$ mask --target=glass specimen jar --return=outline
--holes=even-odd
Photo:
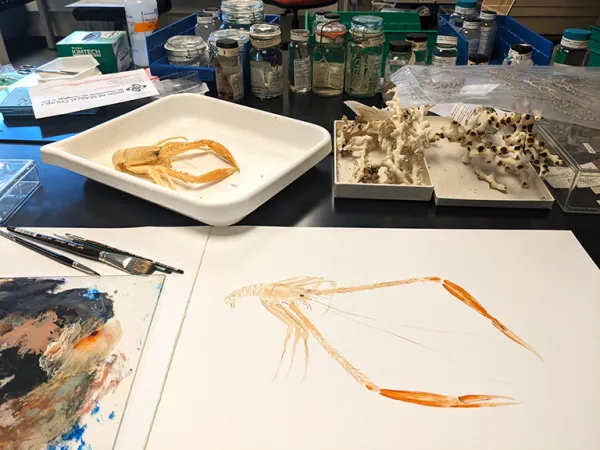
[[[451,66],[456,65],[457,55],[457,36],[451,36],[439,35],[437,38],[436,45],[432,59],[432,65],[437,66]]]
[[[329,21],[319,24],[316,30],[316,43],[313,52],[313,66],[312,89],[315,94],[326,97],[336,96],[342,94],[344,89],[344,81],[345,59],[344,38],[346,31],[346,27],[340,22],[338,14],[326,14],[326,21],[330,15]]]
[[[170,64],[178,66],[207,66],[209,63],[209,57],[208,46],[200,36],[181,35],[169,38],[164,46]]]
[[[219,39],[216,44],[218,53],[213,59],[213,64],[216,74],[216,79],[217,93],[219,98],[229,101],[240,102],[244,96],[242,67],[240,50],[238,41],[231,39]]]
[[[384,45],[383,18],[376,16],[365,15],[352,17],[350,32],[350,39],[348,43],[345,86],[345,90],[349,95],[357,97],[371,97],[378,93],[381,75]]]
[[[222,20],[221,28],[235,28],[249,30],[252,25],[257,24],[264,23],[264,5],[262,0],[223,0],[221,4]]]
[[[406,41],[411,42],[412,48],[413,57],[410,64],[419,65],[426,65],[428,58],[427,35],[423,33],[410,33],[406,35]]]
[[[464,19],[463,26],[461,33],[468,42],[468,50],[467,55],[471,55],[477,53],[479,48],[480,39],[480,35],[481,19],[475,16],[471,16]]]
[[[311,64],[311,49],[308,42],[309,34],[309,30],[299,29],[291,30],[290,37],[291,41],[288,48],[289,54],[289,82],[290,88],[293,92],[306,93],[311,90],[311,79],[312,75]]]
[[[495,11],[485,10],[480,13],[481,24],[480,29],[480,40],[477,53],[487,55],[485,56],[491,57],[497,32],[496,20],[497,14]]]
[[[251,90],[253,95],[261,99],[268,99],[277,97],[281,95],[283,90],[283,82],[282,51],[280,50],[281,38],[281,31],[278,25],[268,24],[257,24],[250,27],[250,39],[252,46],[250,53],[250,70]]]
[[[516,44],[511,46],[507,56],[503,61],[503,65],[507,65],[523,67],[528,67],[533,65],[532,58],[532,46],[528,44]]]
[[[198,12],[197,15],[197,23],[195,27],[195,35],[201,37],[206,42],[208,41],[210,34],[218,29],[216,23],[212,14],[205,12]]]
[[[585,66],[590,55],[588,50],[588,46],[592,33],[588,30],[572,28],[565,29],[560,43],[555,48],[553,52],[550,65],[557,66],[574,66],[581,67]]]
[[[412,56],[412,45],[410,42],[398,40],[390,41],[389,50],[386,60],[384,74],[384,84],[387,85],[391,80],[391,75],[406,65],[409,64]]]
[[[462,26],[464,17],[478,14],[477,13],[477,1],[471,0],[460,0],[456,2],[456,6],[454,12],[450,16],[449,20],[450,24],[460,29]]]

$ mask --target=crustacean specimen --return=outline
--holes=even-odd
[[[451,396],[427,392],[385,389],[378,386],[336,350],[302,311],[300,306],[310,309],[312,302],[332,307],[322,300],[333,295],[384,288],[415,283],[439,283],[456,298],[476,312],[490,321],[500,332],[513,341],[531,352],[541,359],[540,355],[514,333],[488,312],[473,296],[460,286],[450,281],[436,277],[425,277],[338,288],[334,282],[318,277],[296,277],[271,284],[260,284],[250,285],[235,291],[225,298],[225,302],[230,308],[234,308],[237,301],[245,297],[258,297],[263,307],[286,325],[287,329],[280,366],[286,351],[288,343],[293,332],[292,363],[296,347],[301,337],[303,339],[306,356],[305,372],[308,364],[308,349],[307,340],[311,334],[319,345],[360,384],[371,391],[392,399],[425,406],[448,408],[470,408],[504,406],[518,403],[513,399],[505,396],[481,394],[472,394],[457,396]]]
[[[448,125],[443,126],[441,133],[431,133],[429,137],[430,141],[434,142],[441,139],[446,139],[451,142],[459,142],[465,147],[466,151],[462,159],[463,163],[472,165],[473,169],[479,180],[487,182],[490,188],[503,192],[507,192],[507,185],[497,182],[492,173],[485,173],[481,168],[471,164],[473,157],[482,157],[485,163],[496,166],[508,174],[512,174],[517,176],[523,188],[527,188],[529,184],[529,175],[528,170],[530,162],[539,168],[539,175],[542,179],[549,173],[548,164],[559,166],[564,165],[563,160],[549,151],[544,142],[538,139],[533,127],[540,117],[527,114],[515,113],[509,113],[500,118],[493,108],[479,107],[465,125],[453,121]],[[499,146],[493,145],[492,139],[495,134],[499,134],[504,144]]]
[[[185,137],[172,137],[160,141],[150,146],[141,146],[121,149],[113,154],[112,161],[115,168],[122,172],[128,173],[149,175],[156,184],[176,190],[172,177],[187,183],[206,183],[220,181],[239,171],[239,166],[231,153],[221,144],[215,141],[207,139],[189,142]],[[194,175],[181,171],[172,168],[172,161],[173,157],[192,150],[211,151],[234,167],[217,169],[201,175]]]

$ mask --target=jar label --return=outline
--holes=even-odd
[[[531,53],[525,54],[520,54],[514,50],[510,49],[508,53],[508,54],[507,58],[514,61],[520,61],[531,60],[532,56],[532,54]]]
[[[458,6],[458,4],[455,8],[455,12],[462,15],[475,15],[476,13],[476,7],[466,7]]]
[[[452,36],[440,35],[437,38],[437,44],[446,45],[451,45],[456,46],[458,38],[456,36]]]
[[[274,47],[279,46],[281,42],[281,35],[278,35],[274,37],[269,39],[256,39],[251,37],[251,40],[252,46],[258,49],[262,49]]]
[[[437,66],[451,66],[456,65],[457,56],[451,57],[445,57],[433,55],[432,60],[432,65]]]
[[[310,57],[305,57],[307,58],[294,59],[293,70],[294,75],[293,86],[298,89],[310,88],[310,75],[311,61]]]
[[[490,57],[492,52],[495,41],[496,33],[496,27],[490,28],[486,27],[482,27],[480,31],[480,39],[479,48],[477,52],[485,55]]]
[[[238,101],[242,99],[244,94],[243,85],[243,76],[241,72],[236,74],[232,74],[229,78],[230,83],[232,88],[234,97],[234,101]]]
[[[496,13],[488,12],[487,13],[482,11],[480,14],[480,18],[484,21],[495,21],[496,19],[497,14]]]
[[[268,98],[277,96],[281,94],[283,90],[282,75],[282,66],[272,66],[270,62],[259,61],[250,61],[251,88],[253,95],[259,98]]]
[[[379,87],[381,77],[382,55],[372,55],[374,56],[369,56],[368,65],[370,73],[368,88],[369,92],[376,91]]]
[[[587,40],[581,41],[568,39],[563,36],[561,40],[561,46],[565,47],[569,49],[587,49],[588,47],[589,41]]]
[[[239,56],[240,52],[239,46],[235,48],[217,48],[218,54],[218,55],[226,57],[230,57]]]
[[[157,29],[158,29],[158,22],[157,18],[151,19],[150,17],[150,20],[147,20],[143,22],[139,22],[133,23],[133,31],[137,33],[151,33]]]
[[[427,48],[427,41],[423,42],[412,42],[412,51],[414,52],[418,52],[425,51]]]
[[[472,39],[468,40],[468,54],[469,56],[477,53],[478,52],[480,40],[478,39]]]
[[[385,37],[383,36],[384,35],[369,39],[364,40],[360,43],[360,47],[366,48],[375,47],[382,45],[385,41]]]
[[[344,69],[345,65],[341,63],[313,62],[313,89],[316,87],[322,89],[327,88],[325,89],[339,90],[343,89],[344,81]]]

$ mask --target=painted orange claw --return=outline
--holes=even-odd
[[[424,392],[381,389],[377,392],[381,395],[392,399],[424,406],[446,408],[470,408],[489,407],[508,406],[518,404],[518,402],[510,397],[505,396],[485,395],[465,395],[456,397]]]

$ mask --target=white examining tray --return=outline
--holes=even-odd
[[[343,173],[346,174],[353,170],[353,163],[345,158],[340,158],[336,149],[336,142],[338,127],[342,125],[343,121],[339,120],[334,122],[334,190],[334,196],[340,198],[380,199],[387,200],[402,200],[429,201],[433,193],[433,188],[427,166],[427,162],[424,157],[424,169],[421,175],[423,181],[423,185],[376,184],[364,183],[347,183],[339,181],[339,174]]]
[[[494,173],[497,181],[507,185],[507,193],[491,189],[485,181],[479,180],[471,165],[464,164],[462,160],[465,150],[462,144],[441,140],[431,146],[426,152],[427,161],[432,182],[434,186],[434,196],[435,204],[441,206],[468,206],[491,207],[530,208],[550,209],[555,200],[533,167],[529,164],[530,187],[522,188],[517,177],[497,170],[495,166],[486,164],[478,157],[473,158],[473,163],[477,164],[481,163],[481,168],[487,173]],[[439,117],[428,117],[433,132],[439,132],[442,126],[450,123],[450,119]]]
[[[179,94],[164,98],[67,139],[41,147],[42,161],[59,166],[209,224],[219,226],[232,225],[253,211],[320,161],[331,151],[331,138],[326,129],[315,125],[196,94]],[[120,172],[113,168],[111,157],[118,149],[152,144],[172,136],[186,136],[189,140],[212,139],[227,147],[239,163],[241,171],[218,183],[201,185],[187,185],[177,182],[177,191],[159,186],[144,178]],[[211,154],[176,163],[173,167],[195,174],[226,166],[220,159]]]

